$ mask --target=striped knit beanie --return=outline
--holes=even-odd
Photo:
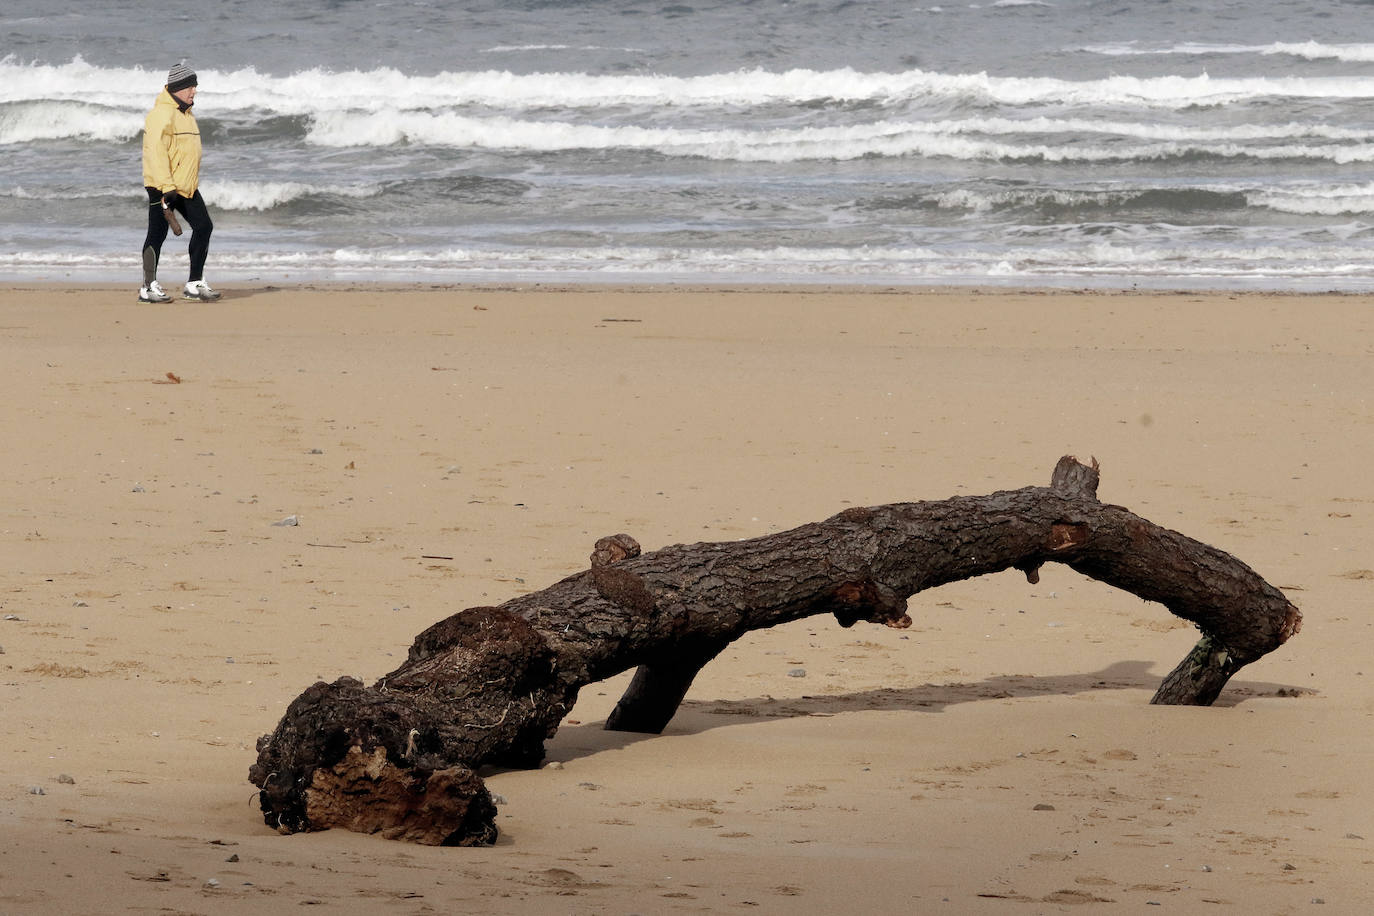
[[[195,71],[182,61],[171,68],[168,74],[166,85],[167,91],[176,92],[186,88],[199,85]]]

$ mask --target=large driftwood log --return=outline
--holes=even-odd
[[[1238,559],[1097,499],[1098,469],[1065,456],[1054,470],[1051,485],[936,501],[848,509],[827,520],[748,541],[671,546],[642,556],[632,537],[617,535],[597,542],[590,569],[496,607],[471,608],[439,622],[416,637],[404,664],[369,687],[350,677],[314,684],[291,704],[274,732],[261,738],[249,778],[257,788],[266,823],[284,832],[342,827],[430,844],[477,845],[495,840],[495,806],[475,770],[484,765],[534,767],[583,686],[638,667],[631,685],[607,721],[606,728],[657,733],[667,726],[699,670],[742,633],[828,612],[845,628],[861,621],[907,628],[907,597],[938,585],[1016,567],[1035,583],[1042,563],[1054,561],[1163,606],[1199,627],[1203,638],[1159,688],[1153,703],[1209,705],[1236,671],[1286,642],[1300,628],[1301,614],[1284,596]]]

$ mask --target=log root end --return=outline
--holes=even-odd
[[[465,846],[491,845],[497,839],[496,808],[482,780],[471,770],[460,766],[432,771],[402,769],[388,761],[385,748],[378,747],[367,753],[355,744],[335,766],[315,771],[305,795],[306,817],[309,831],[335,827],[428,845]]]
[[[1283,644],[1301,631],[1303,617],[1301,611],[1295,606],[1289,603],[1279,636],[1279,643]]]

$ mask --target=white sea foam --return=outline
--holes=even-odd
[[[66,139],[93,141],[124,141],[138,135],[143,130],[143,117],[129,112],[90,104],[55,101],[27,101],[0,105],[0,145],[17,144],[43,140]]]
[[[149,103],[160,89],[166,74],[156,75],[138,68],[107,68],[89,64],[79,57],[66,64],[21,63],[11,54],[0,59],[0,103],[54,100],[74,100],[115,104],[132,98],[135,93]]]
[[[484,118],[425,112],[329,112],[316,116],[307,141],[327,147],[384,146],[402,143],[499,150],[553,151],[582,149],[651,151],[664,155],[746,162],[791,162],[813,160],[850,160],[865,157],[943,157],[968,160],[1036,160],[1048,162],[1154,160],[1191,155],[1277,159],[1309,158],[1344,163],[1374,161],[1374,146],[1361,142],[1344,145],[1336,141],[1367,141],[1374,133],[1321,125],[1239,126],[1215,128],[1193,128],[1112,122],[988,119],[934,122],[886,121],[845,126],[762,130],[703,130],[586,124],[560,120],[540,121],[501,116]],[[1089,131],[1137,137],[1145,142],[1129,146],[1105,142],[1100,145],[998,140],[998,132],[1028,134]],[[1256,144],[1259,139],[1274,141],[1271,146]],[[1280,142],[1309,138],[1311,143]]]
[[[146,198],[141,188],[129,183],[110,185],[75,183],[61,186],[59,192],[63,200],[96,200],[104,198],[122,199],[132,202],[143,203]],[[50,200],[54,193],[52,188],[43,188],[21,185],[0,186],[0,198],[11,198],[17,200]]]
[[[1155,188],[1136,186],[1129,188],[1016,188],[996,190],[981,188],[960,188],[934,194],[920,200],[942,209],[989,213],[1012,207],[1040,207],[1044,206],[1114,208],[1150,198],[1143,196],[1158,191],[1175,194],[1206,193],[1217,195],[1237,194],[1237,207],[1261,207],[1280,212],[1309,215],[1340,216],[1374,216],[1374,184],[1299,187],[1268,189],[1218,184],[1207,186],[1191,186],[1163,185]]]
[[[1140,56],[1173,55],[1199,56],[1212,55],[1284,55],[1310,60],[1332,60],[1361,63],[1374,61],[1374,44],[1364,43],[1342,44],[1327,44],[1314,41],[1300,42],[1278,42],[1262,45],[1248,45],[1192,42],[1156,47],[1144,47],[1134,43],[1122,43],[1084,46],[1083,51],[1109,56]]]
[[[1025,282],[1101,280],[1118,285],[1122,276],[1143,284],[1194,286],[1200,279],[1235,286],[1262,285],[1271,278],[1284,278],[1291,287],[1310,279],[1316,288],[1338,280],[1350,288],[1372,288],[1374,277],[1361,244],[1343,244],[1307,251],[1288,245],[1238,242],[1227,245],[1150,244],[1134,239],[1123,242],[1054,243],[996,250],[951,252],[915,246],[709,248],[673,249],[622,246],[556,249],[540,248],[492,250],[466,247],[391,249],[344,248],[326,252],[288,251],[216,251],[216,277],[413,277],[456,278],[496,275],[557,277],[568,281],[639,277],[650,279],[729,277],[742,281],[809,280],[835,282],[925,283],[977,279]],[[40,276],[71,271],[99,273],[128,268],[128,258],[80,252],[0,252],[0,275]]]
[[[201,188],[203,194],[217,209],[247,211],[264,211],[308,196],[325,195],[362,199],[373,197],[383,192],[379,185],[315,185],[297,182],[264,182],[221,180],[211,179],[202,183]]]
[[[210,179],[200,183],[202,194],[215,210],[238,211],[264,211],[304,198],[315,196],[340,197],[363,200],[383,194],[381,183],[348,185],[287,182]],[[90,200],[111,199],[142,204],[146,199],[142,190],[132,183],[138,177],[131,172],[131,183],[114,185],[82,184],[60,187],[60,194],[64,200]],[[51,189],[36,189],[22,185],[0,186],[0,199],[9,198],[16,200],[49,200],[53,193]]]
[[[1374,216],[1374,183],[1360,183],[1329,186],[1293,186],[1253,191],[1248,194],[1248,201],[1251,205],[1264,207],[1281,212],[1309,215],[1338,216],[1347,215]]]
[[[1039,206],[1047,203],[1063,206],[1101,205],[1105,203],[1120,202],[1139,192],[1115,192],[1084,190],[1050,189],[1016,189],[997,191],[963,188],[934,194],[929,198],[930,202],[941,209],[962,210],[985,213],[1011,206]]]
[[[1319,122],[1221,124],[1193,126],[1148,119],[1133,120],[1068,117],[904,119],[889,118],[838,126],[756,130],[708,130],[616,124],[613,120],[534,120],[514,115],[356,106],[332,110],[318,109],[306,121],[308,142],[329,147],[385,147],[402,143],[501,150],[634,149],[723,160],[780,162],[884,156],[934,155],[973,160],[1034,158],[1051,161],[1104,161],[1175,156],[1189,151],[1227,157],[1249,154],[1264,158],[1314,158],[1342,162],[1366,161],[1367,156],[1342,144],[1368,144],[1374,131]],[[53,138],[93,142],[123,142],[138,137],[143,123],[139,113],[78,102],[35,101],[0,105],[0,146]],[[1074,135],[1074,144],[1028,142],[1034,136]],[[1114,140],[1125,137],[1146,144],[1127,148]],[[1113,142],[1094,146],[1092,137],[1111,138]]]
[[[1365,142],[1374,139],[1374,130],[1341,127],[1323,122],[1303,123],[1299,122],[1226,124],[1216,123],[1198,127],[1159,121],[1037,117],[1020,119],[992,117],[972,117],[921,122],[930,130],[945,133],[1018,134],[1061,134],[1115,136],[1157,141],[1262,141],[1310,138],[1329,140]]]
[[[232,71],[201,70],[197,112],[225,116],[238,112],[308,115],[334,111],[441,111],[458,107],[483,107],[505,111],[537,109],[574,110],[634,106],[650,108],[787,105],[807,105],[823,102],[862,102],[889,105],[948,102],[1035,106],[1109,105],[1172,109],[1273,98],[1352,99],[1374,98],[1374,74],[1331,77],[1270,76],[1214,79],[1207,75],[1146,77],[1119,75],[1093,80],[993,76],[983,73],[946,74],[915,69],[901,72],[863,72],[848,67],[834,70],[735,71],[688,77],[647,74],[515,73],[494,70],[413,75],[391,68],[334,72],[315,68],[277,77],[246,68]],[[144,113],[165,76],[135,68],[101,68],[78,59],[63,65],[20,64],[11,56],[0,60],[0,102],[80,102]]]

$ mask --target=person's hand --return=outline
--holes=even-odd
[[[169,208],[174,207],[178,200],[180,200],[181,196],[178,191],[173,190],[163,194],[162,203],[164,208]]]

